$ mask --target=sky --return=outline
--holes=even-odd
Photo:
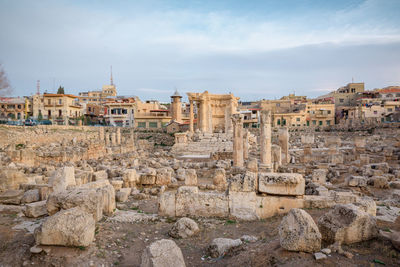
[[[119,95],[137,95],[143,100],[157,99],[166,102],[176,89],[184,96],[188,92],[232,93],[245,101],[279,98],[290,93],[314,97],[325,94],[351,82],[365,82],[366,89],[380,88],[391,85],[400,85],[400,0],[337,0],[333,1],[311,0],[240,0],[164,0],[106,1],[0,0],[0,62],[6,72],[15,96],[30,95],[36,93],[36,81],[40,79],[41,91],[55,92],[60,85],[64,87],[66,93],[77,94],[82,91],[99,90],[105,84],[110,84],[110,66],[112,65],[114,82]]]

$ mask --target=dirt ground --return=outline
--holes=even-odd
[[[380,238],[348,246],[343,246],[344,250],[350,252],[355,256],[351,259],[337,253],[332,253],[326,260],[315,261],[312,254],[291,252],[286,251],[280,247],[278,229],[282,216],[278,216],[267,219],[251,222],[241,222],[230,220],[203,218],[196,219],[201,229],[200,234],[191,238],[174,240],[182,250],[187,266],[381,266],[383,262],[387,266],[400,266],[400,252],[396,251],[389,242]],[[87,248],[69,248],[53,246],[40,246],[45,250],[39,254],[31,254],[30,249],[34,244],[33,234],[23,230],[16,230],[11,228],[23,222],[37,222],[41,219],[32,220],[13,214],[0,214],[0,266],[140,266],[142,252],[147,245],[157,240],[169,238],[168,232],[175,220],[167,218],[161,218],[153,222],[119,223],[109,222],[105,216],[97,225],[94,244]],[[207,257],[207,247],[214,238],[223,237],[236,239],[244,235],[253,235],[259,238],[256,243],[246,243],[241,247],[218,259],[211,259]],[[157,199],[139,200],[131,200],[118,207],[127,210],[133,210],[146,214],[155,214],[157,210]],[[379,228],[384,229],[389,228],[400,231],[400,218],[394,223],[388,223],[378,222]],[[307,210],[316,221],[327,210]]]

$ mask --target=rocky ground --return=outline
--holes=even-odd
[[[400,232],[400,132],[396,129],[377,129],[371,132],[314,132],[312,139],[313,156],[304,157],[305,133],[292,132],[290,139],[290,163],[279,166],[278,171],[286,174],[282,179],[293,178],[292,172],[302,174],[298,180],[305,179],[304,193],[296,198],[304,201],[303,212],[293,209],[288,215],[279,208],[275,216],[244,222],[229,210],[227,214],[218,217],[193,215],[188,219],[160,215],[160,196],[167,193],[175,194],[179,188],[196,186],[206,196],[225,196],[233,188],[245,191],[239,180],[257,169],[258,148],[256,144],[250,149],[250,158],[244,168],[233,168],[229,158],[215,160],[200,158],[180,159],[170,152],[173,138],[170,134],[135,132],[135,150],[127,144],[133,140],[131,131],[122,132],[123,140],[122,145],[98,143],[96,131],[17,129],[11,143],[4,140],[13,136],[13,128],[0,128],[0,266],[140,266],[146,258],[157,259],[156,254],[161,251],[163,264],[155,266],[182,266],[181,258],[187,266],[296,266],[400,266],[400,237],[393,234]],[[62,218],[53,229],[42,229],[49,218]],[[46,143],[40,137],[45,131],[52,132],[51,143]],[[54,235],[45,242],[38,232]],[[67,218],[66,228],[51,232],[64,223],[63,218]],[[361,137],[366,140],[363,146],[356,144]],[[50,241],[58,245],[35,245]],[[267,197],[268,194],[257,192],[257,197]],[[337,235],[332,238],[326,227]],[[23,143],[24,135],[32,139]],[[36,162],[30,159],[30,155],[36,155]],[[272,139],[277,143],[277,132]],[[73,210],[70,217],[64,213]],[[89,232],[95,235],[83,238]],[[97,157],[90,157],[98,151]],[[165,239],[175,241],[169,244]]]

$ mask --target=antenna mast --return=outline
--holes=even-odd
[[[111,68],[111,71],[110,84],[113,85],[113,81],[112,70],[112,64],[110,70]]]
[[[40,95],[40,80],[37,80],[37,95]]]

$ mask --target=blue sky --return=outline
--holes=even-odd
[[[41,89],[50,92],[62,84],[68,93],[100,89],[103,84],[109,83],[109,69],[112,64],[114,80],[120,95],[137,95],[142,99],[157,99],[168,101],[176,87],[181,93],[207,90],[214,93],[225,93],[232,92],[243,100],[276,98],[292,93],[314,97],[331,91],[352,81],[365,81],[367,89],[400,84],[400,0],[381,0],[313,1],[309,0],[267,1],[210,0],[202,1],[177,0],[171,1],[40,1],[0,0],[0,61],[7,73],[14,90],[13,95],[30,95],[36,91],[36,80],[41,80]]]

